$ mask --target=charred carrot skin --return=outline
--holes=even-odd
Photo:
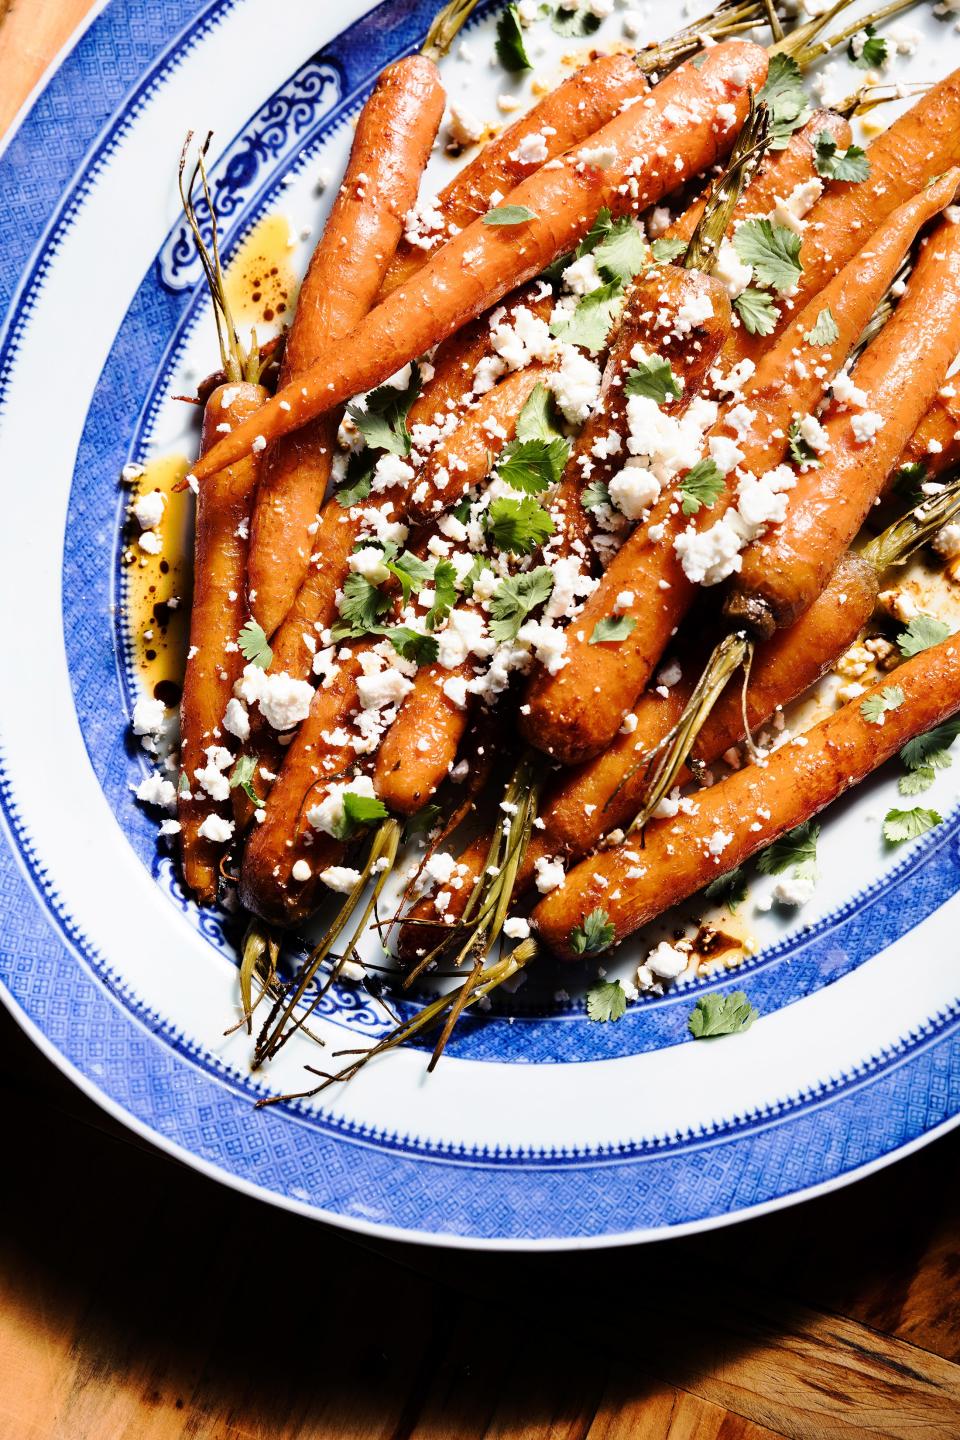
[[[346,174],[300,290],[296,311],[286,342],[280,377],[281,386],[290,384],[335,341],[348,334],[372,306],[400,238],[442,118],[445,96],[435,64],[422,56],[410,56],[387,67],[359,118]],[[267,634],[271,636],[292,604],[312,553],[309,527],[314,522],[329,479],[339,416],[335,413],[272,447],[266,453],[253,517],[249,562],[249,585],[255,594],[254,611]]]
[[[660,496],[647,521],[638,526],[610,563],[598,589],[590,596],[567,643],[567,664],[554,678],[538,673],[531,685],[523,731],[532,744],[570,765],[593,757],[608,744],[645,685],[698,590],[683,569],[673,544],[683,530],[707,528],[716,522],[734,499],[731,483],[710,510],[705,507],[694,517],[683,516],[672,491]],[[892,213],[845,269],[800,312],[743,386],[743,402],[764,420],[739,443],[744,457],[739,466],[759,476],[783,461],[794,416],[813,411],[893,279],[904,255],[922,225],[948,204],[956,185],[956,172],[950,172]],[[636,601],[627,611],[635,627],[617,647],[588,644],[594,625],[612,610],[616,595],[632,590]],[[830,310],[840,334],[828,349],[807,339],[824,307]],[[819,577],[821,590],[856,527]],[[725,435],[728,430],[726,407],[710,435]],[[820,469],[798,478],[798,490],[818,480]],[[798,491],[791,491],[790,509]]]
[[[523,162],[521,144],[528,137],[542,135],[538,164],[547,162],[593,134],[615,117],[626,100],[638,99],[650,89],[647,79],[631,58],[625,55],[603,56],[582,67],[487,144],[430,203],[442,219],[436,244],[442,244],[454,225],[462,229],[486,213],[495,192],[505,195],[529,175],[534,165]],[[434,247],[422,248],[403,238],[383,282],[383,295],[410,280],[425,262]]]
[[[885,714],[882,726],[864,717],[862,703],[890,683],[889,677],[807,731],[803,747],[788,744],[774,752],[763,766],[750,766],[697,795],[698,813],[649,824],[645,833],[645,847],[641,852],[629,841],[584,861],[568,874],[564,887],[542,900],[532,914],[536,932],[561,958],[574,959],[570,933],[593,908],[603,908],[612,924],[615,944],[716,877],[740,865],[789,830],[813,816],[891,758],[908,740],[935,727],[960,709],[960,641],[950,639],[902,664],[893,678],[905,697],[902,704]],[[711,853],[710,843],[719,833],[729,837],[719,855]]]
[[[190,792],[178,797],[183,872],[189,889],[202,906],[216,901],[220,861],[225,848],[199,835],[200,826],[210,814],[230,815],[229,803],[216,804],[195,780],[194,771],[205,766],[205,749],[229,739],[221,730],[224,713],[244,661],[234,644],[247,616],[244,593],[247,553],[246,531],[257,478],[257,465],[251,456],[213,475],[197,497],[194,552],[194,581],[190,633],[190,655],[186,668],[180,710],[181,764]],[[216,442],[218,425],[241,422],[262,403],[266,393],[260,385],[243,382],[219,387],[212,392],[204,409],[201,450]]]
[[[635,706],[636,725],[629,734],[619,734],[609,747],[587,764],[560,772],[544,800],[539,817],[544,827],[534,831],[516,879],[515,896],[525,893],[534,883],[538,859],[577,860],[592,851],[606,834],[630,824],[638,810],[646,772],[645,761],[679,718],[704,661],[707,648],[698,640],[681,648],[676,657],[683,673],[665,692],[647,691]],[[760,645],[752,662],[746,705],[751,732],[755,732],[781,707],[787,706],[824,675],[860,633],[874,609],[878,587],[876,571],[852,551],[845,556],[825,592],[794,626]],[[744,737],[741,690],[735,679],[716,705],[697,740],[693,756],[704,765],[710,765]],[[458,918],[472,876],[480,875],[489,842],[488,834],[469,847],[459,860],[468,867],[467,890],[452,893],[447,912]],[[408,958],[425,945],[423,924],[400,926],[399,953]],[[430,896],[415,904],[410,913],[414,921],[439,921]]]
[[[768,151],[757,172],[737,204],[728,232],[730,234],[738,221],[748,217],[767,215],[775,206],[778,198],[786,199],[794,188],[816,176],[814,144],[818,136],[825,132],[835,140],[839,150],[847,150],[853,138],[850,125],[843,117],[830,110],[822,109],[816,111],[801,129],[795,131],[784,148],[778,151]],[[682,214],[665,232],[666,238],[689,241],[703,213],[706,201],[702,196],[686,208]]]
[[[350,397],[381,383],[405,363],[423,353],[579,243],[604,204],[615,214],[637,213],[727,154],[746,114],[748,90],[764,83],[767,53],[749,42],[727,41],[708,50],[699,67],[686,63],[665,78],[646,100],[620,113],[591,138],[591,144],[570,149],[555,167],[543,167],[509,194],[507,204],[533,212],[533,218],[511,225],[488,225],[478,220],[448,242],[409,282],[393,291],[338,345],[266,404],[249,425],[239,428],[198,464],[194,472],[199,480],[249,449],[258,435],[273,439],[298,428]],[[675,154],[681,168],[659,166],[657,146]],[[602,170],[594,163],[598,150],[609,164]],[[721,122],[716,110],[728,105]]]
[[[768,633],[773,625],[789,625],[819,594],[843,551],[849,546],[899,456],[933,400],[960,345],[960,227],[943,221],[927,240],[905,295],[888,323],[863,354],[854,372],[856,384],[867,397],[864,411],[836,413],[825,422],[830,444],[819,468],[800,473],[783,522],[746,549],[739,577],[726,602],[727,613]],[[879,417],[881,426],[866,443],[857,436],[864,415]]]
[[[803,270],[796,295],[791,297],[795,307],[803,306],[850,261],[865,239],[892,211],[950,167],[960,165],[960,70],[956,70],[934,87],[869,145],[870,176],[863,184],[832,184],[809,213],[801,250]],[[772,337],[750,336],[744,326],[733,333],[727,346],[731,363],[746,356],[758,361],[778,332],[786,327],[797,310],[782,306],[777,330]]]

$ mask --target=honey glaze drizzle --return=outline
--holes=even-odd
[[[150,460],[129,495],[132,501],[158,490],[165,498],[162,517],[155,531],[163,543],[159,554],[147,554],[139,545],[140,528],[135,518],[128,521],[121,561],[124,572],[124,619],[137,677],[144,693],[161,700],[168,708],[178,706],[181,695],[189,637],[192,560],[193,496],[188,488],[177,493],[175,487],[189,470],[189,460],[178,454]]]

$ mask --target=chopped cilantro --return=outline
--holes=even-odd
[[[402,839],[406,842],[418,835],[426,833],[433,829],[441,815],[441,807],[435,803],[429,803],[409,817],[405,822]]]
[[[748,287],[734,299],[734,306],[748,333],[766,336],[773,333],[779,313],[771,297],[766,293],[753,287]]]
[[[758,1017],[758,1011],[751,1005],[744,991],[737,991],[725,996],[710,993],[703,996],[698,1000],[688,1019],[688,1028],[695,1039],[708,1038],[739,1033],[748,1029]]]
[[[615,938],[615,928],[610,922],[606,911],[598,907],[584,917],[582,926],[571,929],[569,937],[571,947],[575,954],[593,954],[608,948]]]
[[[523,33],[516,6],[511,3],[500,14],[497,23],[496,53],[504,69],[512,73],[518,73],[533,68],[526,53]]]
[[[784,226],[776,224],[765,218],[746,220],[736,228],[733,241],[736,252],[742,262],[753,266],[755,277],[759,285],[783,292],[793,289],[800,278],[802,267],[799,259],[801,242],[800,236]]]
[[[922,765],[898,779],[898,789],[900,794],[907,797],[922,793],[931,787],[934,782],[936,773],[933,765]]]
[[[433,573],[432,580],[434,592],[434,600],[425,617],[425,624],[429,630],[434,630],[446,619],[455,603],[457,590],[456,581],[456,572],[452,563],[446,559],[437,563]]]
[[[839,329],[829,307],[825,306],[819,313],[813,328],[803,336],[810,344],[825,346],[834,343],[839,337]]]
[[[941,823],[942,817],[938,812],[920,807],[906,811],[898,809],[889,809],[883,823],[883,834],[888,843],[895,844],[916,838]]]
[[[606,280],[626,283],[633,279],[648,262],[649,252],[644,234],[631,217],[627,216],[609,224],[606,233],[593,250],[597,268]]]
[[[581,506],[588,511],[596,509],[602,506],[610,506],[611,502],[608,486],[604,481],[593,481],[584,488],[581,497]]]
[[[409,551],[404,551],[392,558],[385,558],[386,567],[400,583],[401,587],[403,605],[407,604],[411,594],[419,594],[422,587],[432,579],[431,566]]]
[[[817,844],[820,832],[820,825],[808,820],[782,836],[763,851],[758,858],[757,867],[760,873],[767,875],[779,874],[792,867],[798,878],[814,878],[816,871]]]
[[[513,226],[525,223],[537,218],[536,213],[527,206],[509,205],[495,208],[486,212],[482,219],[482,223],[489,226],[502,227]]]
[[[654,259],[659,263],[669,263],[685,252],[687,248],[687,241],[677,238],[662,237],[653,241],[651,249]]]
[[[705,899],[725,905],[733,914],[746,897],[748,885],[747,873],[742,865],[710,882],[702,891]]]
[[[581,38],[594,33],[602,23],[599,18],[585,8],[558,6],[555,10],[549,11],[551,27],[559,36]]]
[[[259,808],[263,803],[256,791],[253,784],[253,778],[257,768],[257,760],[254,755],[244,754],[239,756],[230,774],[229,783],[231,789],[238,787],[242,789],[253,804]]]
[[[244,625],[239,633],[237,641],[239,649],[245,660],[263,669],[267,669],[272,661],[272,650],[268,643],[264,630],[255,619],[251,618]]]
[[[549,513],[531,496],[525,496],[521,501],[501,496],[491,503],[486,516],[486,531],[491,542],[497,549],[510,551],[515,554],[530,554],[541,545],[554,531],[554,523]]]
[[[556,484],[560,479],[569,456],[570,446],[565,439],[558,438],[548,442],[538,439],[511,442],[504,447],[497,465],[497,476],[514,489],[529,494],[537,494]]]
[[[819,175],[831,180],[856,183],[865,181],[869,177],[870,165],[866,152],[858,145],[850,145],[845,152],[839,152],[836,140],[827,132],[823,131],[816,138],[814,145],[815,167]]]
[[[622,1018],[626,1009],[626,995],[619,981],[600,980],[589,989],[586,995],[586,1007],[588,1018],[592,1021],[600,1023],[614,1022]]]
[[[669,398],[680,399],[682,391],[673,373],[669,362],[656,355],[639,361],[625,376],[624,387],[628,395],[645,396],[652,399],[658,404],[663,405]]]
[[[347,465],[345,484],[335,492],[336,502],[344,509],[350,508],[368,497],[371,492],[374,460],[369,450],[364,449],[351,455]]]
[[[411,441],[406,425],[406,417],[419,391],[421,382],[419,368],[414,362],[410,368],[410,378],[405,388],[401,389],[386,384],[368,393],[363,406],[353,404],[347,405],[347,412],[360,431],[369,448],[386,451],[398,456],[405,456],[410,453]]]
[[[538,382],[534,387],[518,416],[515,429],[517,439],[521,441],[537,440],[548,441],[563,437],[556,421],[554,401],[551,393],[544,384]]]
[[[540,566],[535,569],[501,581],[491,598],[490,607],[491,620],[490,631],[493,639],[500,643],[513,640],[530,612],[549,598],[553,588],[553,574],[548,566]]]
[[[884,723],[885,715],[899,708],[904,702],[905,696],[901,686],[886,686],[880,693],[869,696],[860,704],[860,712],[868,722],[879,726]]]
[[[955,717],[932,730],[907,742],[900,751],[900,758],[908,769],[917,770],[926,767],[934,769],[945,769],[951,766],[952,758],[948,752],[950,747],[960,732],[960,717]]]
[[[790,425],[788,433],[788,450],[790,459],[798,466],[817,468],[821,463],[815,450],[800,434],[800,419],[795,419]]]
[[[340,620],[332,629],[333,639],[356,638],[369,633],[377,628],[379,620],[390,607],[390,597],[361,575],[351,572],[344,581],[342,597],[339,606]]]
[[[922,485],[926,479],[928,473],[926,463],[921,462],[909,462],[898,469],[893,477],[893,488],[898,497],[907,502],[911,507],[919,503],[923,498]]]
[[[886,40],[878,35],[873,24],[868,24],[849,40],[847,50],[848,58],[859,68],[870,69],[882,66],[887,59],[888,49]],[[866,37],[858,54],[854,44],[862,33]]]
[[[421,633],[408,626],[386,628],[385,633],[393,647],[402,658],[420,665],[429,664],[436,660],[439,647],[436,638]]]
[[[623,290],[619,282],[610,282],[583,296],[570,317],[551,325],[551,331],[555,337],[571,344],[584,347],[594,354],[604,347],[609,332],[623,304]]]
[[[335,838],[342,840],[348,839],[360,828],[374,821],[388,818],[388,811],[382,802],[375,797],[357,794],[348,790],[343,793],[343,817],[335,826]]]
[[[592,645],[607,642],[619,642],[628,637],[635,627],[637,621],[629,616],[605,617],[596,623],[588,643]]]
[[[701,507],[712,508],[724,489],[724,478],[717,464],[711,459],[705,459],[698,462],[683,477],[678,488],[682,497],[682,510],[685,515],[693,515],[698,513]]]
[[[766,82],[757,94],[757,100],[767,103],[770,113],[770,149],[783,149],[788,142],[790,135],[806,121],[808,112],[808,100],[803,88],[801,72],[796,60],[789,56],[778,54],[771,57]]]
[[[925,614],[919,614],[911,619],[906,629],[897,638],[898,647],[905,658],[911,657],[943,641],[951,633],[948,625],[938,619]]]

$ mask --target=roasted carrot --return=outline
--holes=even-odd
[[[544,164],[593,134],[616,116],[625,102],[644,95],[650,84],[633,59],[626,55],[602,56],[584,65],[488,143],[425,207],[426,231],[413,242],[404,236],[384,278],[382,294],[408,282],[425,262],[431,251],[486,213],[494,193],[507,194],[529,175],[534,166]]]
[[[828,439],[820,467],[799,472],[784,521],[756,540],[744,551],[742,567],[724,607],[733,621],[747,623],[758,633],[771,633],[773,626],[790,624],[822,590],[838,560],[859,529],[893,465],[935,397],[960,346],[960,227],[944,220],[927,239],[903,299],[889,321],[863,353],[854,372],[855,382],[865,398],[862,410],[832,413],[824,424]],[[958,175],[954,170],[929,190],[954,185]]]
[[[912,195],[950,167],[960,165],[960,70],[955,70],[926,94],[868,146],[870,166],[869,178],[861,184],[831,184],[808,214],[801,249],[803,269],[796,293],[790,296],[793,307],[781,306],[778,331],[789,325],[798,308],[804,305],[838,273],[862,247],[865,238]],[[773,337],[751,336],[743,326],[728,341],[727,358],[732,364],[745,356],[756,360],[767,351]]]
[[[574,147],[554,166],[543,167],[512,191],[498,213],[511,223],[484,223],[499,218],[493,214],[471,224],[431,258],[411,281],[391,292],[350,334],[292,384],[283,388],[248,424],[238,429],[198,463],[194,474],[199,480],[246,452],[260,439],[272,441],[384,380],[572,248],[585,235],[600,208],[607,205],[613,214],[638,213],[727,152],[746,114],[749,90],[762,84],[767,68],[766,52],[747,41],[730,40],[706,50],[700,65],[684,64],[667,76],[645,101],[622,112],[591,137],[591,144]],[[663,164],[657,147],[676,158],[672,165]]]
[[[408,56],[386,68],[360,114],[344,179],[304,279],[286,342],[280,376],[280,386],[289,385],[363,318],[374,301],[402,233],[404,219],[413,202],[443,114],[445,96],[436,65],[422,56]],[[297,435],[272,445],[264,457],[251,530],[249,582],[254,613],[269,637],[292,605],[312,553],[309,527],[314,522],[329,479],[339,417],[336,410]]]
[[[922,464],[926,473],[932,478],[956,464],[960,457],[960,394],[957,377],[952,377],[940,390],[899,458],[899,465]]]
[[[684,531],[705,529],[716,522],[735,497],[729,487],[711,506],[688,518],[677,505],[675,491],[662,495],[650,511],[649,522],[637,527],[613,560],[568,636],[565,667],[555,676],[535,674],[527,699],[530,709],[521,722],[529,741],[567,763],[576,763],[597,753],[611,740],[645,684],[699,588],[686,574],[674,544]],[[891,214],[849,265],[801,311],[743,385],[743,403],[763,419],[763,426],[738,438],[741,468],[759,477],[783,460],[794,415],[812,412],[897,272],[901,260],[921,226],[948,203],[956,180],[948,175]],[[635,622],[631,633],[617,645],[590,645],[595,623],[612,613],[617,595],[633,593],[635,602],[623,611]],[[831,313],[839,335],[828,348],[807,339],[824,309]],[[729,436],[731,406],[724,408],[710,438]]]
[[[783,149],[768,151],[750,185],[738,201],[730,227],[731,231],[739,220],[749,217],[766,215],[773,210],[778,199],[786,199],[796,186],[805,183],[816,176],[814,143],[820,134],[825,132],[835,140],[838,149],[845,151],[851,143],[852,135],[848,121],[834,111],[822,109],[815,111],[803,127],[794,132]],[[688,206],[664,233],[666,238],[688,242],[701,218],[707,199],[701,197]]]
[[[542,900],[532,914],[537,933],[563,958],[576,958],[571,935],[589,913],[600,908],[613,928],[613,945],[718,876],[743,863],[787,831],[808,820],[879,767],[910,739],[931,729],[960,709],[960,642],[953,637],[907,661],[896,671],[805,733],[803,746],[788,744],[775,751],[762,766],[749,766],[697,795],[697,813],[650,823],[642,851],[629,841],[582,862],[567,875],[564,886]],[[882,725],[869,720],[869,702],[894,684],[903,701],[882,713]]]
[[[224,714],[244,661],[235,643],[248,614],[244,592],[247,551],[246,535],[258,468],[252,456],[212,475],[197,497],[194,552],[194,581],[190,628],[190,657],[185,672],[180,709],[181,767],[185,780],[178,793],[181,851],[185,882],[200,904],[211,904],[216,900],[224,843],[200,832],[211,816],[229,817],[229,800],[214,799],[197,778],[196,772],[207,770],[207,747],[225,748]],[[262,403],[267,391],[257,384],[240,382],[215,389],[204,406],[201,452],[217,441],[219,425],[240,423]],[[229,783],[210,779],[213,788]]]

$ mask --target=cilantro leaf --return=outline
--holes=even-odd
[[[457,589],[456,582],[456,572],[452,563],[446,559],[437,563],[432,578],[435,598],[425,617],[425,624],[429,630],[433,630],[446,619],[456,600]]]
[[[493,593],[490,604],[491,623],[490,630],[493,639],[500,643],[513,640],[530,612],[549,598],[553,588],[554,578],[549,566],[541,566],[515,577],[503,579]]]
[[[906,775],[900,777],[898,781],[898,790],[901,795],[910,796],[922,793],[931,787],[934,782],[936,773],[933,765],[924,765],[915,769]]]
[[[766,82],[757,94],[757,101],[766,103],[771,114],[770,149],[781,149],[785,147],[792,132],[807,120],[808,102],[803,88],[801,71],[795,59],[789,56],[777,54],[771,57]]]
[[[953,760],[947,751],[960,732],[960,716],[945,722],[932,730],[907,742],[900,751],[900,758],[909,770],[918,770],[925,767],[936,769],[945,769],[951,766]]]
[[[788,450],[790,459],[798,466],[817,468],[821,463],[815,450],[800,434],[800,419],[795,419],[791,424],[788,431]]]
[[[350,508],[369,496],[372,489],[372,478],[374,466],[374,459],[369,450],[364,449],[351,455],[347,465],[345,484],[336,491],[334,497],[339,505],[345,509]]]
[[[428,803],[406,820],[403,831],[403,839],[405,843],[417,835],[426,833],[433,829],[441,814],[441,807],[434,803]]]
[[[436,638],[421,633],[408,626],[399,626],[385,629],[386,637],[400,656],[419,665],[429,664],[436,660],[439,647]]]
[[[779,313],[771,297],[764,292],[753,287],[748,287],[734,299],[734,306],[748,333],[766,336],[773,333]]]
[[[905,658],[911,657],[941,642],[949,636],[951,628],[943,622],[926,614],[919,614],[911,619],[906,629],[897,638],[898,647]]]
[[[515,431],[517,440],[522,441],[536,440],[550,441],[563,436],[556,422],[553,395],[541,381],[534,386],[516,421]]]
[[[561,477],[570,453],[569,442],[559,438],[548,442],[538,439],[511,442],[504,447],[497,465],[497,475],[514,489],[529,494],[537,494],[556,484]]]
[[[380,800],[375,797],[358,794],[348,790],[343,793],[343,818],[334,826],[335,838],[342,840],[350,838],[356,830],[374,821],[388,818],[388,810]]]
[[[888,49],[886,40],[877,34],[874,24],[867,24],[862,31],[857,32],[849,41],[847,49],[848,58],[859,68],[868,69],[882,66],[887,59]],[[861,35],[866,36],[858,52],[857,43]]]
[[[747,873],[743,865],[738,867],[710,882],[702,892],[705,899],[723,904],[733,913],[746,898],[748,885]]]
[[[627,395],[645,396],[654,400],[661,405],[669,398],[680,399],[682,391],[673,373],[669,362],[658,356],[654,356],[639,361],[625,376],[624,387]]]
[[[554,531],[554,522],[550,515],[533,497],[525,496],[521,501],[500,496],[491,503],[486,516],[486,531],[491,542],[497,549],[510,551],[515,554],[530,554],[543,543]]]
[[[592,1021],[599,1023],[613,1022],[622,1018],[626,1009],[626,996],[623,988],[618,981],[600,980],[587,991],[586,998],[586,1007],[588,1018]]]
[[[386,451],[398,456],[405,456],[410,453],[411,441],[406,425],[406,417],[420,389],[421,380],[418,366],[414,362],[410,368],[410,376],[407,386],[401,389],[386,384],[368,393],[363,407],[353,403],[347,406],[347,412],[363,436],[369,448]]]
[[[350,573],[344,581],[342,597],[339,606],[340,621],[331,629],[334,640],[351,637],[356,638],[375,630],[381,617],[390,607],[390,598],[359,573]]]
[[[820,832],[820,825],[809,820],[786,833],[761,852],[756,865],[760,873],[767,875],[779,874],[794,866],[800,874],[810,878],[815,872],[818,839]]]
[[[615,938],[615,928],[610,922],[606,911],[601,908],[596,908],[583,918],[582,925],[571,930],[569,937],[571,948],[575,954],[593,954],[608,948]]]
[[[503,68],[511,73],[518,73],[533,68],[526,53],[523,34],[516,6],[511,2],[499,16],[496,29],[497,35],[495,47],[497,55]]]
[[[606,233],[593,250],[597,268],[606,280],[626,283],[633,279],[648,262],[649,251],[644,234],[631,217],[627,216],[609,225]]]
[[[559,36],[580,38],[593,34],[599,27],[601,23],[600,19],[588,10],[574,7],[558,6],[551,14],[551,27]]]
[[[927,465],[922,461],[917,462],[909,462],[898,469],[893,478],[893,488],[898,497],[907,502],[911,507],[919,503],[923,498],[922,485],[927,478]]]
[[[432,580],[431,566],[409,551],[404,551],[390,559],[385,559],[386,567],[401,585],[402,599],[404,606],[408,603],[411,594],[418,594],[425,584]]]
[[[255,756],[250,754],[242,754],[238,758],[230,773],[229,780],[230,789],[240,787],[255,806],[259,808],[263,803],[256,791],[253,784],[253,778],[257,768],[257,760]]]
[[[586,348],[593,354],[604,347],[609,332],[623,304],[623,291],[619,282],[610,282],[583,296],[570,317],[551,325],[551,333],[558,339]]]
[[[588,643],[592,645],[607,642],[619,642],[628,637],[635,627],[637,621],[629,616],[603,617],[594,627]]]
[[[869,696],[860,704],[860,712],[868,722],[879,726],[883,725],[886,714],[899,708],[904,702],[905,696],[901,686],[886,686],[880,693]]]
[[[518,225],[528,222],[537,218],[536,212],[526,206],[520,205],[508,205],[495,208],[486,212],[482,218],[482,223],[489,226],[501,227]]]
[[[602,481],[594,481],[585,487],[581,496],[581,506],[588,511],[604,506],[609,506],[611,502],[607,483]]]
[[[683,476],[679,486],[679,491],[683,498],[682,510],[685,515],[693,515],[698,513],[702,506],[711,508],[724,490],[724,478],[716,462],[711,459],[702,459]]]
[[[794,288],[802,272],[800,256],[801,237],[785,226],[775,224],[767,219],[749,219],[740,224],[734,234],[733,240],[735,251],[742,262],[753,266],[755,278],[760,285],[784,292]]]
[[[888,811],[883,823],[883,835],[888,843],[897,844],[907,840],[914,839],[941,823],[942,817],[938,812],[920,807],[906,811],[894,808]]]
[[[651,248],[654,259],[659,263],[669,263],[685,252],[687,248],[687,241],[677,238],[661,237],[653,241]]]
[[[266,670],[270,666],[273,656],[264,631],[257,621],[252,618],[244,624],[239,633],[237,643],[244,660]]]
[[[839,152],[836,140],[827,132],[823,130],[816,138],[814,144],[814,162],[818,174],[827,179],[845,182],[858,183],[866,180],[870,172],[870,164],[866,152],[858,145],[850,145],[845,152]]]
[[[834,343],[839,337],[839,329],[829,307],[825,306],[819,313],[813,328],[803,336],[811,344],[825,346]]]
[[[695,1039],[708,1038],[739,1033],[748,1029],[758,1017],[758,1011],[751,1005],[744,991],[736,991],[728,995],[706,994],[699,999],[688,1020],[688,1028]]]

